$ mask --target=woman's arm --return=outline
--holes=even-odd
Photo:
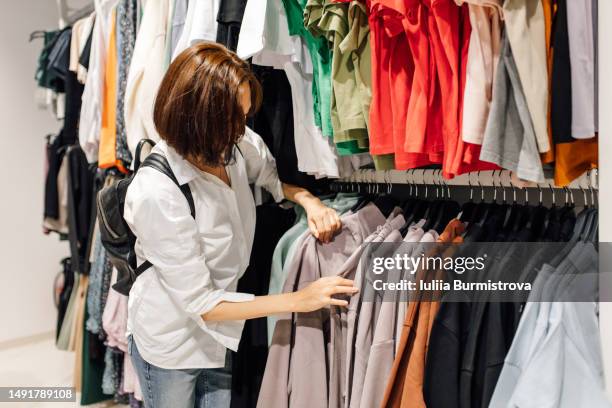
[[[353,295],[359,290],[353,286],[353,281],[339,277],[326,277],[319,279],[298,292],[256,297],[251,301],[235,303],[231,302],[221,302],[210,311],[202,315],[203,320],[210,321],[243,320],[263,317],[275,314],[295,312],[308,312],[317,310],[330,305],[347,306],[349,302],[341,299],[333,298],[332,295],[344,294]]]
[[[307,214],[308,224],[311,231],[316,238],[323,242],[329,242],[335,232],[341,228],[341,223],[340,218],[335,210],[324,205],[321,200],[312,194],[307,190],[303,188],[288,184],[282,182],[282,187],[285,198],[302,206],[305,210]]]

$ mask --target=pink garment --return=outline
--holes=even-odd
[[[107,334],[107,346],[121,349],[124,353],[127,352],[127,339],[126,335],[127,325],[128,298],[112,289],[109,290],[106,304],[102,316],[102,321],[104,330]],[[111,279],[111,286],[117,281],[117,270],[113,268]]]
[[[459,6],[468,2],[470,22],[472,29],[469,44],[466,72],[466,83],[464,93],[462,128],[462,138],[463,142],[481,145],[483,138],[492,99],[492,87],[501,47],[501,35],[503,15],[502,0],[454,0]]]
[[[106,346],[118,348],[126,354],[124,361],[123,389],[125,393],[133,393],[135,398],[142,401],[142,392],[133,366],[131,360],[127,354],[128,348],[126,332],[127,328],[128,298],[111,288],[117,282],[117,270],[113,267],[111,278],[111,285],[102,317],[103,328],[107,335]]]

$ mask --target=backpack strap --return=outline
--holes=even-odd
[[[188,184],[180,185],[168,163],[166,157],[158,153],[150,153],[144,161],[141,166],[144,167],[151,167],[157,170],[171,179],[179,188],[182,192],[186,199],[188,203],[190,208],[191,215],[195,220],[195,206],[192,194]]]
[[[171,179],[179,188],[187,200],[190,210],[191,215],[195,220],[195,206],[192,194],[188,184],[180,185],[168,163],[166,157],[158,153],[150,153],[140,167],[150,167],[157,170]],[[135,275],[138,276],[153,265],[146,259],[141,265],[136,268]]]

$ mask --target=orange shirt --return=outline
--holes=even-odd
[[[391,408],[426,408],[423,393],[423,386],[426,358],[430,335],[434,320],[440,305],[439,301],[411,301],[409,303],[396,357],[391,371],[383,399],[382,407]],[[457,219],[453,219],[438,238],[437,243],[463,243],[462,235],[465,231],[465,224]],[[430,274],[423,270],[417,272],[418,279],[427,280],[440,279],[436,271]],[[451,247],[445,251],[443,255],[452,255],[448,252],[455,249]]]
[[[116,12],[113,12],[111,29],[109,39],[105,69],[105,79],[103,95],[102,118],[102,127],[100,137],[98,160],[98,166],[101,168],[109,168],[116,167],[123,172],[128,173],[121,161],[116,158],[116,142],[117,132],[116,128],[117,102],[117,55],[116,32]]]

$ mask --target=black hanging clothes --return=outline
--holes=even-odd
[[[82,273],[87,273],[88,248],[92,227],[93,196],[94,180],[94,168],[90,167],[84,152],[79,145],[74,145],[69,147],[67,151],[68,165],[68,213],[69,235],[71,250],[73,270]]]
[[[552,36],[553,58],[551,84],[551,124],[553,139],[555,144],[575,141],[572,137],[572,100],[571,77],[571,68],[566,0],[556,0],[557,10],[554,21]]]
[[[218,24],[216,41],[224,45],[229,49],[235,52],[237,48],[241,25],[246,4],[246,0],[222,0],[219,6],[217,21]]]
[[[255,236],[249,266],[239,282],[236,291],[250,293],[259,296],[268,295],[272,257],[277,244],[285,232],[294,225],[296,215],[293,209],[284,209],[272,204],[265,204],[257,207]],[[263,377],[268,354],[267,323],[267,318],[246,320],[238,350],[232,357],[232,387],[231,408],[245,408],[256,407],[260,388]]]
[[[263,139],[275,158],[280,181],[306,188],[315,193],[319,193],[323,191],[328,191],[328,179],[319,179],[302,172],[298,171],[297,158],[295,146],[292,97],[290,84],[284,71],[255,65],[253,71],[263,87],[263,102],[260,110],[253,120],[253,128]]]

